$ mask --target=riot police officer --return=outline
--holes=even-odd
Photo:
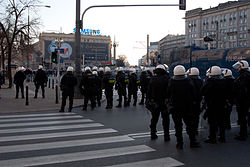
[[[83,111],[87,109],[87,105],[89,100],[91,101],[91,107],[93,110],[96,106],[96,99],[95,101],[97,85],[96,78],[96,76],[92,74],[92,73],[89,67],[86,67],[85,69],[85,73],[81,80],[79,87],[82,93],[85,97],[84,98],[84,102]]]
[[[137,81],[138,81],[136,73],[136,71],[133,67],[132,69],[131,67],[130,72],[128,86],[128,105],[130,105],[131,100],[131,96],[133,96],[134,101],[133,106],[136,106],[137,100],[138,83]]]
[[[73,67],[69,66],[66,71],[68,71],[63,76],[60,83],[60,88],[62,91],[62,101],[61,108],[59,112],[64,112],[65,104],[66,106],[66,100],[68,96],[69,98],[69,108],[68,112],[70,112],[72,111],[73,103],[74,92],[74,88],[77,84],[77,78],[74,76],[73,71],[74,70]]]
[[[45,72],[44,70],[43,72],[43,66],[39,65],[39,66],[34,79],[34,83],[36,88],[35,90],[35,94],[34,98],[37,98],[38,91],[41,86],[42,92],[42,97],[45,98],[45,90],[44,88],[47,83],[48,78]]]
[[[240,141],[246,140],[247,136],[247,116],[248,114],[248,119],[250,119],[248,113],[249,108],[250,90],[250,72],[248,71],[249,65],[247,61],[243,60],[239,61],[233,65],[233,68],[237,69],[239,73],[239,76],[235,79],[234,86],[234,92],[235,96],[236,108],[238,114],[238,118],[240,126],[240,130],[239,135],[238,135],[234,138],[237,140],[242,140]]]
[[[224,69],[222,72],[224,80],[225,80],[227,96],[227,99],[225,109],[226,110],[225,113],[226,114],[225,117],[225,128],[227,129],[231,129],[231,125],[230,116],[232,111],[232,107],[234,103],[233,92],[234,76],[233,78],[232,71],[229,69]]]
[[[170,140],[169,131],[169,113],[168,113],[166,104],[167,98],[167,86],[169,81],[169,77],[166,74],[166,70],[164,66],[165,65],[158,65],[154,71],[156,75],[151,78],[148,89],[148,93],[147,94],[148,98],[146,102],[146,107],[151,111],[151,115],[152,115],[150,127],[151,131],[151,139],[153,140],[158,138],[157,133],[157,128],[156,130],[157,123],[159,119],[160,114],[161,114],[164,133],[164,138],[165,142]]]
[[[169,110],[172,115],[173,121],[174,121],[177,141],[176,148],[179,149],[183,149],[182,123],[183,120],[185,122],[187,134],[189,135],[190,143],[190,147],[193,148],[198,147],[200,146],[198,142],[196,141],[195,134],[194,122],[193,122],[195,115],[194,111],[192,110],[193,104],[195,97],[195,90],[194,86],[192,82],[185,74],[185,70],[184,66],[180,65],[177,65],[174,69],[174,76],[170,79],[169,84],[168,90],[169,106]]]
[[[123,73],[123,68],[121,67],[119,67],[118,72],[116,76],[116,79],[115,88],[118,92],[119,100],[119,104],[115,107],[119,108],[122,107],[122,97],[124,97],[124,107],[128,106],[127,105],[127,97],[126,86],[127,81],[124,71]]]
[[[98,106],[101,106],[102,95],[103,91],[102,93],[103,87],[103,82],[104,70],[101,66],[98,70],[98,80],[99,84],[97,85],[99,85],[97,91],[97,100]]]
[[[16,99],[18,99],[19,89],[20,88],[21,90],[22,98],[24,98],[24,81],[26,78],[26,77],[22,69],[22,67],[18,67],[16,74],[14,76],[14,83],[16,86]]]
[[[96,97],[95,98],[97,101],[98,106],[100,107],[101,105],[102,89],[102,81],[100,77],[98,76],[98,72],[97,71],[93,71],[92,73],[96,78],[96,92],[95,93]]]
[[[139,104],[139,105],[143,105],[144,103],[145,98],[147,101],[147,95],[148,85],[151,77],[148,75],[147,74],[146,68],[143,68],[141,73],[140,80],[140,89],[142,96],[141,100]]]
[[[112,109],[113,105],[113,87],[115,82],[115,78],[113,77],[111,73],[111,69],[109,67],[105,67],[105,72],[103,78],[103,87],[105,91],[105,95],[107,100],[107,104],[106,109]]]
[[[201,89],[203,85],[203,83],[199,75],[199,69],[195,67],[193,67],[188,70],[187,69],[187,74],[189,78],[190,78],[193,83],[195,90],[196,95],[195,96],[194,102],[192,108],[192,109],[194,112],[195,116],[194,121],[195,133],[198,134],[198,128],[199,122],[201,111],[200,103],[201,103],[202,98],[201,93]]]
[[[221,68],[217,66],[214,66],[210,68],[210,73],[206,83],[202,89],[202,93],[204,96],[207,105],[207,109],[206,113],[209,125],[209,135],[208,139],[203,142],[207,143],[216,144],[217,140],[216,134],[218,128],[219,130],[219,137],[218,141],[220,142],[225,142],[225,112],[226,98],[227,100],[226,86],[225,81],[221,75]]]

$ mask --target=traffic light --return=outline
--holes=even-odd
[[[56,63],[57,65],[57,52],[52,52],[51,59],[52,64],[53,63]]]
[[[186,10],[186,0],[179,0],[179,10]]]

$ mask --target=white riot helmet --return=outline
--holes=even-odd
[[[231,70],[226,68],[226,69],[223,70],[222,73],[224,77],[232,76],[232,71]]]
[[[23,72],[24,70],[25,72],[26,68],[22,66],[22,68],[21,66]]]
[[[98,69],[98,67],[94,66],[92,69],[92,71],[97,71]]]
[[[118,70],[119,71],[123,71],[123,67],[119,67]]]
[[[85,68],[82,68],[81,71],[84,72],[85,72]]]
[[[104,71],[104,69],[105,68],[101,67],[97,70],[100,71]]]
[[[41,65],[39,65],[38,69],[43,69],[43,66]]]
[[[186,73],[187,75],[192,76],[199,76],[199,69],[195,67],[191,67],[193,68],[188,69]]]
[[[165,68],[166,71],[169,72],[169,68],[167,64],[163,64]]]
[[[244,60],[241,60],[239,61],[232,66],[234,69],[239,69],[237,68],[241,67],[241,69],[248,69],[249,67],[249,63],[248,62]]]
[[[186,75],[185,74],[185,67],[181,65],[177,65],[174,69],[174,76]]]
[[[156,69],[162,69],[166,71],[166,69],[164,65],[160,64],[158,65],[157,65]]]
[[[129,69],[130,73],[136,73],[136,69],[135,68],[131,68]]]
[[[210,72],[209,76],[216,76],[221,75],[221,68],[218,66],[213,66],[210,68]]]
[[[98,72],[97,71],[93,71],[92,74],[96,76],[98,76]]]
[[[22,71],[22,67],[18,67],[17,70],[18,71]]]
[[[73,72],[74,68],[71,66],[69,66],[66,71],[69,72]]]
[[[106,66],[104,71],[106,72],[110,72],[112,70],[108,67],[107,68]]]
[[[92,69],[88,66],[86,67],[85,68],[85,72],[89,70],[90,72],[91,70]]]

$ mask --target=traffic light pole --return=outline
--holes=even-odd
[[[59,49],[57,51],[57,73],[56,88],[56,102],[54,103],[58,104],[59,102],[59,88],[58,90],[60,83],[60,54],[59,53],[60,49],[59,51],[60,47],[60,42],[58,46]]]

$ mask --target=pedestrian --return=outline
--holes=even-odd
[[[136,71],[134,68],[130,68],[130,72],[128,84],[128,107],[130,104],[131,100],[131,96],[133,96],[134,101],[133,106],[136,106],[137,100],[137,98],[138,85],[137,81],[138,81]]]
[[[196,95],[195,96],[194,102],[192,107],[192,111],[193,109],[195,115],[194,119],[194,123],[195,131],[196,135],[198,135],[198,129],[200,117],[201,111],[201,106],[200,106],[202,98],[201,93],[201,89],[203,85],[202,79],[200,78],[199,73],[199,69],[195,67],[193,67],[188,70],[187,71],[188,78],[192,81],[194,86]]]
[[[39,65],[38,69],[35,75],[34,82],[36,88],[35,89],[35,94],[34,98],[37,98],[38,91],[41,86],[42,94],[42,98],[45,98],[45,88],[47,84],[48,79],[47,75],[45,71],[43,71],[43,66],[41,65]]]
[[[107,104],[106,109],[112,109],[113,105],[113,88],[115,83],[115,79],[112,75],[111,73],[111,69],[109,67],[105,67],[105,71],[103,72],[105,72],[103,78],[103,87],[105,91],[105,95],[107,100]]]
[[[169,76],[168,76],[164,65],[160,64],[161,65],[158,65],[154,71],[155,75],[151,79],[149,84],[147,96],[148,98],[146,102],[146,107],[150,110],[152,118],[151,119],[150,129],[151,131],[151,140],[154,140],[158,138],[157,133],[157,125],[159,118],[159,117],[161,113],[162,120],[162,124],[164,132],[164,138],[165,142],[170,140],[169,129],[170,120],[169,119],[169,114],[167,110],[167,103],[166,105],[168,88]]]
[[[169,107],[170,105],[169,110],[172,115],[173,120],[175,125],[175,135],[177,139],[176,149],[183,149],[183,141],[182,130],[183,122],[185,123],[186,127],[187,134],[189,135],[190,145],[191,148],[195,148],[200,146],[198,142],[196,141],[194,123],[195,113],[192,109],[194,100],[195,100],[195,90],[194,86],[192,82],[186,75],[184,66],[180,65],[177,65],[174,69],[173,74],[174,72],[174,76],[170,79],[168,89]]]
[[[74,76],[73,71],[74,70],[73,67],[69,66],[66,71],[67,71],[66,74],[63,75],[60,84],[60,88],[62,92],[62,101],[61,108],[59,112],[64,112],[65,104],[66,106],[66,100],[68,96],[69,98],[69,107],[68,112],[70,112],[72,111],[73,103],[74,92],[74,88],[77,84],[77,78]]]
[[[128,79],[126,77],[122,67],[119,67],[118,72],[116,76],[116,79],[115,88],[118,92],[119,100],[119,104],[115,107],[119,108],[122,107],[122,97],[124,97],[124,107],[128,106],[127,105],[127,94],[126,89],[127,81]]]
[[[95,100],[96,95],[97,85],[96,76],[92,74],[91,69],[88,67],[85,68],[85,73],[82,78],[79,86],[81,91],[85,97],[84,96],[84,100],[83,111],[87,110],[88,101],[90,100],[91,104],[91,108],[94,109],[96,106],[96,98]]]
[[[225,115],[226,113],[225,120],[225,128],[229,130],[231,129],[231,122],[230,118],[232,110],[233,105],[234,105],[233,88],[234,82],[234,78],[232,74],[232,71],[229,69],[224,69],[222,72],[224,80],[225,80],[227,96],[226,106],[225,107],[226,110]]]
[[[21,90],[21,95],[24,100],[24,81],[26,78],[26,77],[22,69],[22,67],[18,67],[16,74],[14,76],[14,83],[16,86],[16,99],[18,99],[19,91],[19,87]]]
[[[209,134],[208,139],[203,142],[208,143],[214,144],[217,143],[217,130],[219,131],[219,135],[218,141],[221,142],[225,142],[225,120],[226,112],[225,108],[227,96],[226,84],[225,81],[222,76],[221,69],[219,66],[214,66],[210,68],[209,78],[208,78],[206,83],[202,89],[202,95],[204,96],[207,106],[206,114],[205,114],[208,120],[209,128]]]
[[[143,105],[145,101],[146,99],[147,101],[147,93],[149,82],[151,77],[147,74],[147,73],[145,66],[143,69],[142,67],[142,71],[140,77],[140,86],[141,96],[141,100],[139,104],[139,105]]]
[[[239,61],[233,65],[233,68],[238,70],[239,74],[239,76],[235,79],[234,84],[234,92],[236,105],[236,109],[238,114],[238,118],[240,126],[240,130],[239,135],[236,135],[235,138],[237,140],[243,141],[247,139],[247,116],[249,120],[250,118],[250,116],[248,112],[249,108],[250,92],[250,74],[249,69],[248,71],[249,66],[248,62],[244,60],[240,60],[242,61]]]
[[[98,72],[97,71],[93,71],[92,73],[96,78],[96,89],[95,96],[96,94],[95,98],[97,101],[98,106],[100,107],[101,105],[102,89],[102,81],[100,77],[98,76]]]

